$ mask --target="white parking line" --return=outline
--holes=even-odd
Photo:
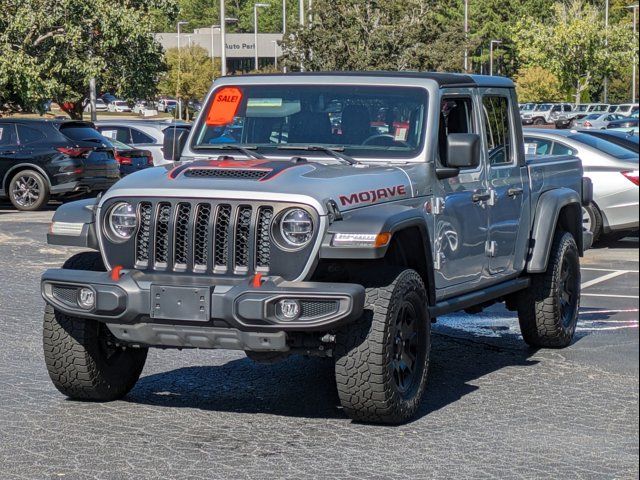
[[[602,276],[590,281],[585,282],[581,286],[582,290],[592,286],[606,281],[617,277],[625,274],[630,272],[624,271],[615,271],[606,275]]]
[[[640,271],[636,270],[619,270],[611,269],[597,268],[585,267],[581,267],[581,270],[590,271],[612,272],[616,272],[620,271],[626,273],[640,273]]]
[[[601,297],[612,298],[633,299],[637,299],[640,298],[636,295],[624,295],[602,294],[596,294],[582,293],[581,296],[584,297]]]

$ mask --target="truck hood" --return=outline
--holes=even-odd
[[[200,160],[139,171],[122,179],[104,195],[101,203],[112,197],[140,197],[205,198],[271,201],[279,201],[308,204],[316,208],[321,215],[327,214],[327,203],[333,201],[341,212],[360,207],[413,197],[411,181],[407,173],[402,168],[395,166],[325,164],[307,161],[218,159],[214,160]]]

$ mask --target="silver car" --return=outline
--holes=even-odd
[[[606,129],[609,123],[615,121],[625,118],[624,115],[619,114],[615,113],[606,113],[602,114],[598,113],[594,113],[575,121],[574,128],[579,129]]]
[[[96,127],[101,134],[108,138],[116,140],[129,145],[152,152],[155,167],[169,163],[164,159],[162,148],[165,132],[169,128],[176,125],[183,126],[188,126],[189,124],[184,122],[180,122],[156,120],[119,120],[115,119],[96,122]]]
[[[593,203],[584,209],[584,226],[594,234],[594,239],[603,234],[616,234],[622,232],[637,231],[639,227],[639,187],[638,172],[639,168],[638,155],[632,151],[607,141],[578,131],[527,129],[525,133],[526,153],[536,155],[563,155],[568,154],[577,155],[582,161],[585,173],[592,181],[594,190]]]

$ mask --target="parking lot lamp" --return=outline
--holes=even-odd
[[[494,74],[494,45],[498,45],[502,43],[502,41],[500,40],[491,40],[490,43],[490,75],[493,76]]]
[[[271,5],[264,3],[254,3],[254,37],[255,43],[254,47],[255,61],[255,70],[257,71],[259,68],[258,44],[258,8],[267,8]]]
[[[609,31],[609,20],[610,0],[605,0],[605,55],[609,55],[608,47]],[[603,103],[607,104],[608,100],[609,80],[608,75],[605,75],[603,83]]]
[[[469,21],[469,0],[464,0],[464,31],[465,39],[464,62],[464,69],[465,73],[469,73],[469,53],[468,46],[467,41],[468,43]]]
[[[637,68],[638,60],[636,52],[637,45],[635,43],[635,35],[637,32],[637,15],[639,6],[640,5],[637,4],[626,7],[633,10],[633,22],[634,44],[634,55],[632,73],[632,103],[636,103],[637,96],[636,93],[637,86],[636,82]]]
[[[177,21],[177,50],[178,48],[177,57],[178,63],[176,83],[176,96],[178,104],[178,115],[181,120],[182,118],[182,103],[180,95],[181,66],[181,26],[189,23],[186,21]]]

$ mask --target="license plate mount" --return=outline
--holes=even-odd
[[[209,287],[173,287],[169,286],[151,285],[151,318],[167,320],[190,322],[206,322],[210,320],[210,311],[211,293]]]

